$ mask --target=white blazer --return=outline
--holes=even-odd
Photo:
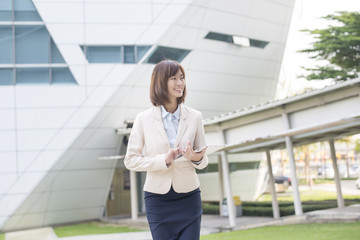
[[[125,165],[129,170],[138,171],[147,171],[146,180],[144,186],[144,191],[161,194],[167,193],[170,189],[172,184],[174,190],[179,193],[189,192],[199,187],[200,185],[195,169],[204,169],[208,164],[208,159],[205,153],[200,164],[196,165],[190,161],[185,161],[179,162],[173,161],[170,167],[166,167],[165,158],[166,154],[170,148],[169,142],[163,124],[161,114],[161,107],[157,106],[144,111],[138,114],[135,119],[129,139],[126,156],[124,161]],[[185,147],[189,139],[194,149],[206,146],[204,129],[202,121],[202,116],[200,112],[181,104],[180,107],[180,118],[177,135],[174,147]]]

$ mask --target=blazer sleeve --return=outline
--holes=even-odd
[[[168,169],[165,162],[165,154],[159,154],[155,156],[151,157],[143,155],[143,151],[145,144],[144,132],[142,120],[140,115],[137,115],[132,128],[129,139],[127,149],[126,155],[124,161],[124,163],[127,169],[135,171],[155,171],[164,169]]]
[[[195,137],[194,145],[194,149],[196,149],[200,147],[206,146],[205,133],[202,118],[201,112],[199,118],[198,116],[197,131]],[[206,152],[205,153],[200,163],[200,164],[193,163],[194,167],[198,169],[202,169],[206,167],[208,164],[208,158]]]

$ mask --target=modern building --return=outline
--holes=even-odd
[[[149,94],[150,76],[155,63],[164,58],[179,60],[186,70],[188,95],[185,103],[203,112],[204,119],[210,117],[273,99],[275,93],[292,13],[294,0],[228,0],[224,1],[208,0],[7,0],[1,0],[0,5],[0,230],[6,231],[95,219],[107,215],[129,213],[129,172],[125,170],[121,161],[113,160],[99,160],[100,156],[118,155],[126,152],[126,137],[119,136],[114,130],[128,127],[138,112],[150,107]],[[139,174],[140,183],[144,176]]]

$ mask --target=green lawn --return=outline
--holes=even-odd
[[[290,240],[340,240],[344,239],[349,240],[358,240],[359,236],[360,222],[356,222],[354,223],[326,223],[322,224],[318,223],[293,225],[275,226],[244,230],[207,235],[201,236],[201,240],[238,240],[236,239],[243,240],[243,239],[250,240],[260,240],[264,239],[269,240],[279,240],[283,239]],[[69,226],[57,227],[54,229],[58,237],[65,237],[81,235],[114,233],[139,231],[140,230],[130,229],[125,227],[94,222],[89,223],[79,224]],[[0,234],[0,240],[4,240],[4,234]]]
[[[88,223],[78,224],[66,226],[59,227],[55,227],[54,230],[57,236],[60,237],[66,237],[83,235],[102,234],[114,233],[133,232],[140,231],[142,230],[127,228],[129,227],[120,226],[97,222],[90,222]]]
[[[4,240],[5,238],[5,234],[0,234],[0,240]]]
[[[217,239],[226,240],[244,240],[242,239],[251,240],[260,240],[264,239],[269,240],[280,240],[284,239],[289,240],[344,240],[342,239],[351,240],[359,240],[360,236],[360,231],[359,233],[360,226],[360,222],[356,222],[354,223],[342,223],[310,224],[289,225],[258,228],[254,229],[244,230],[214,234],[201,236],[201,240],[219,240]]]

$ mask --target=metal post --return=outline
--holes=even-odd
[[[296,172],[296,167],[294,155],[293,150],[293,146],[292,141],[288,135],[285,139],[286,141],[286,145],[288,153],[289,158],[289,162],[291,173],[291,185],[293,190],[294,204],[295,211],[295,215],[301,215],[303,214],[301,200],[300,201],[300,196],[298,184]]]
[[[219,155],[218,157],[218,166],[219,188],[219,202],[220,216],[224,215],[223,214],[223,207],[222,203],[224,198],[224,190],[223,185],[224,187],[223,176],[222,159]]]
[[[222,163],[223,175],[225,192],[226,192],[227,203],[229,216],[229,226],[230,228],[234,228],[236,224],[235,221],[235,209],[232,192],[230,176],[227,154],[224,150],[221,153]],[[222,132],[224,145],[226,143],[225,138],[225,134],[223,130]]]
[[[130,184],[131,202],[131,217],[133,221],[137,220],[138,218],[138,207],[137,190],[137,185],[136,172],[134,171],[130,171]]]
[[[280,214],[279,207],[277,200],[276,192],[274,184],[274,179],[272,171],[272,167],[271,160],[270,150],[266,150],[267,161],[268,169],[270,184],[270,188],[272,199],[272,203],[273,215],[275,219],[279,219],[280,218]]]
[[[302,206],[300,198],[299,188],[297,178],[296,171],[296,167],[294,155],[293,150],[293,144],[291,138],[288,136],[286,136],[285,139],[289,160],[289,164],[291,172],[291,184],[293,191],[294,203],[295,215],[302,215],[303,213]],[[286,112],[285,111],[282,115],[285,125],[287,129],[291,129],[291,126],[289,118]]]
[[[333,139],[330,139],[329,142],[331,154],[332,161],[334,173],[336,187],[337,193],[337,198],[338,208],[340,208],[344,207],[344,200],[342,194],[340,179],[339,173],[336,156],[334,141]]]

